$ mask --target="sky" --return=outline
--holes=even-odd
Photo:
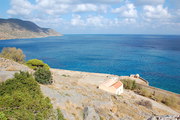
[[[52,28],[63,34],[176,34],[180,35],[180,0],[0,0],[0,18],[17,18],[34,22],[38,25],[42,27]]]

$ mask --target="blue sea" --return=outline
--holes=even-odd
[[[179,93],[180,95],[180,36],[176,35],[120,35],[114,35],[109,34],[109,35],[98,34],[96,35],[89,34],[85,35],[66,35],[58,37],[38,38],[28,39],[24,39],[6,40],[0,41],[0,51],[4,47],[16,47],[22,49],[26,55],[26,60],[35,58],[40,59],[47,63],[53,68],[57,68],[71,70],[93,72],[114,74],[117,75],[122,75],[139,74],[145,79],[149,81],[151,86],[153,86],[174,92]]]

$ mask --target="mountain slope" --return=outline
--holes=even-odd
[[[0,39],[8,39],[25,38],[36,38],[41,37],[56,36],[60,36],[61,34],[51,29],[47,28],[42,28],[38,26],[34,23],[29,21],[25,21],[18,19],[0,19]]]

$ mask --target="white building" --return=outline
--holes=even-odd
[[[123,83],[120,81],[118,81],[118,78],[114,78],[110,79],[106,81],[99,85],[99,89],[101,89],[105,91],[110,92],[110,93],[120,95],[122,92],[123,94]]]

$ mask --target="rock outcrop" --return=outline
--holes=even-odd
[[[180,115],[164,115],[160,116],[154,116],[146,120],[180,120]]]
[[[99,115],[98,115],[93,107],[88,106],[84,108],[84,120],[100,120],[100,119]]]
[[[52,36],[60,36],[61,34],[51,29],[47,28],[42,28],[38,26],[34,23],[29,21],[25,21],[18,19],[0,19],[0,40],[3,39],[9,39],[26,38],[36,38]]]

